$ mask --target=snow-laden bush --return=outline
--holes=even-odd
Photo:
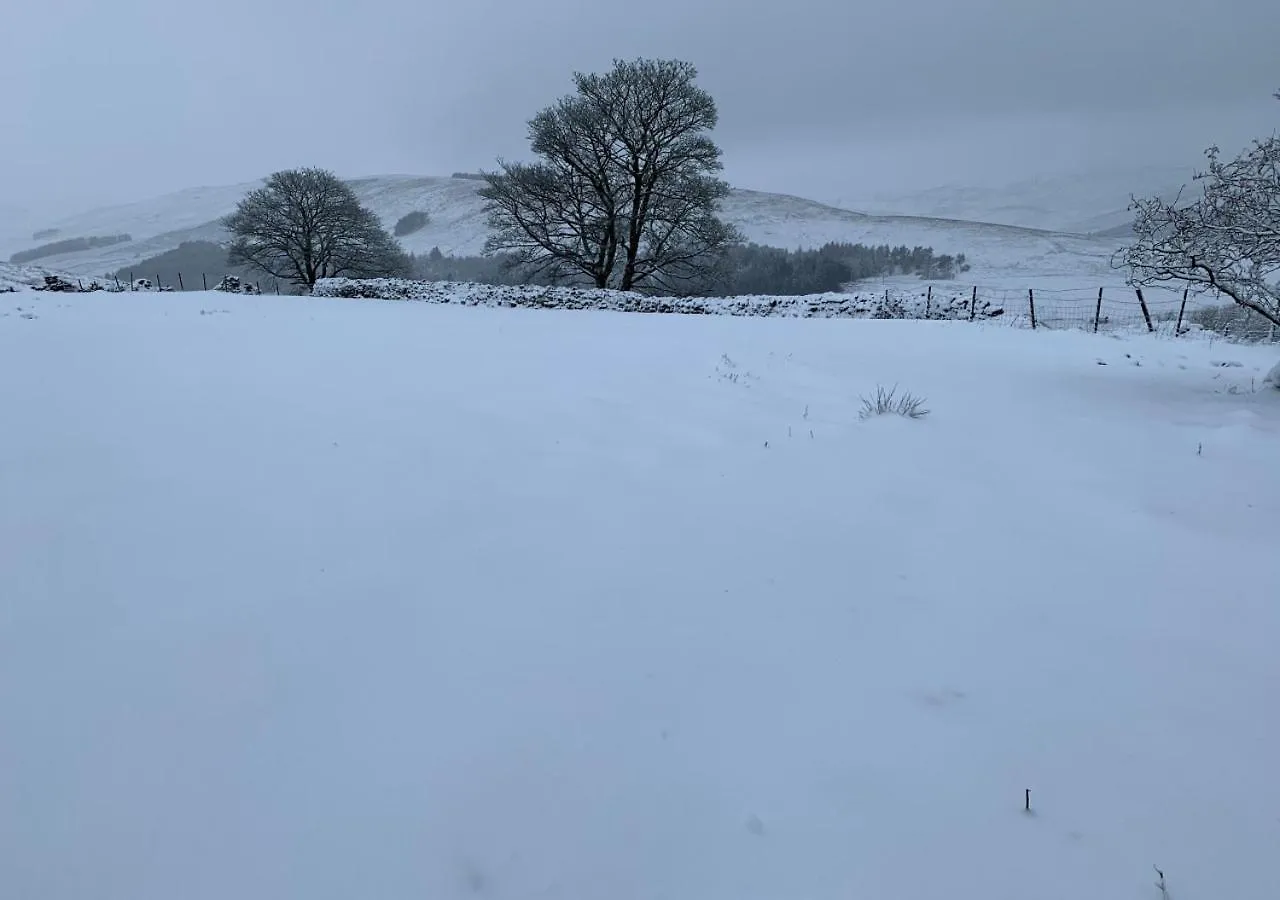
[[[251,294],[258,294],[261,292],[255,284],[243,280],[237,276],[228,274],[223,276],[219,284],[214,287],[214,290],[223,292]]]
[[[33,288],[38,291],[61,292],[80,292],[81,289],[78,284],[56,275],[45,275],[42,283]]]

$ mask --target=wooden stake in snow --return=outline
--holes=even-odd
[[[1037,329],[1037,322],[1034,301],[1034,293],[1033,289],[1029,289],[1029,305],[1032,330]]]
[[[1031,811],[1030,796],[1030,789],[1025,789],[1025,811],[1029,812]]]
[[[1189,288],[1186,288],[1184,292],[1175,330],[1175,336],[1182,334],[1182,325],[1188,298]]]
[[[1137,288],[1136,292],[1147,327],[1149,332],[1154,332],[1154,328],[1148,308],[1141,288]]]
[[[1098,293],[1097,305],[1095,310],[1094,333],[1097,333],[1099,329],[1100,319],[1103,297],[1103,288],[1100,287]]]

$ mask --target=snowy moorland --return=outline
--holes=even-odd
[[[871,216],[793,196],[737,189],[723,202],[723,217],[737,225],[750,241],[790,249],[818,247],[828,242],[930,246],[939,254],[966,254],[973,268],[965,280],[981,284],[1009,277],[1024,289],[1054,278],[1067,278],[1077,286],[1119,283],[1119,276],[1109,265],[1118,240],[951,219],[904,216]],[[173,249],[185,241],[227,239],[217,220],[233,211],[238,201],[259,183],[196,188],[138,202],[93,210],[49,223],[62,238],[126,233],[131,241],[42,259],[43,263],[83,275],[99,277]],[[448,255],[474,255],[482,252],[488,229],[483,200],[477,193],[484,182],[463,178],[392,175],[352,179],[354,193],[390,228],[405,214],[421,210],[431,217],[425,228],[399,239],[405,249],[422,254],[436,247]],[[26,232],[19,234],[0,233],[0,257],[43,243]]]
[[[0,895],[48,900],[347,900],[351,897],[902,900],[1161,900],[1154,865],[1175,900],[1261,900],[1275,896],[1274,850],[1280,838],[1280,727],[1274,715],[1280,624],[1280,393],[1260,384],[1277,351],[1198,340],[1021,331],[989,324],[570,312],[360,300],[147,293],[60,295],[0,293]],[[878,384],[923,396],[926,417],[859,417]]]

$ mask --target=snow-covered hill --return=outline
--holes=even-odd
[[[876,193],[853,202],[861,208],[877,211],[890,210],[901,214],[945,217],[1075,233],[1120,233],[1133,219],[1128,207],[1131,195],[1154,195],[1173,197],[1181,186],[1191,183],[1194,166],[1144,166],[1112,169],[1095,169],[1082,173],[1048,176],[992,187],[949,185],[922,190]]]
[[[1009,277],[1026,282],[1062,275],[1089,283],[1114,276],[1107,262],[1117,241],[942,218],[899,216],[869,216],[792,196],[736,189],[724,205],[724,214],[756,242],[785,247],[811,247],[834,241],[932,246],[937,253],[966,254],[974,268],[969,278],[984,281]],[[79,273],[101,275],[174,248],[184,240],[219,239],[224,235],[216,220],[233,210],[237,202],[255,184],[193,189],[147,201],[97,210],[49,224],[66,237],[128,233],[132,242],[45,259],[43,263]],[[436,246],[449,255],[480,253],[488,232],[477,182],[472,179],[399,175],[353,179],[356,193],[390,226],[409,211],[422,210],[431,215],[430,225],[401,240],[406,249],[423,253]],[[28,239],[2,249],[5,256],[36,244]]]
[[[1257,389],[1276,349],[936,323],[499,310],[365,300],[132,293],[0,296],[0,887],[7,898],[575,900],[940,900],[1159,900],[1154,863],[1175,900],[1273,900],[1280,805],[1277,636],[1280,632],[1280,392]],[[922,394],[928,417],[859,419],[860,401],[880,384]]]

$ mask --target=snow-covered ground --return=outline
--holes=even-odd
[[[1066,277],[1085,287],[1116,280],[1108,262],[1119,241],[952,219],[905,216],[871,216],[793,196],[736,189],[723,204],[723,216],[740,227],[750,241],[788,248],[814,248],[830,241],[931,247],[939,254],[966,254],[974,269],[967,277],[981,281],[1008,277],[1031,287],[1047,278]],[[132,241],[49,258],[41,262],[84,275],[101,276],[173,249],[184,241],[226,239],[217,219],[233,211],[237,201],[257,184],[198,188],[126,205],[94,210],[50,223],[62,238],[127,233]],[[391,228],[401,216],[416,210],[428,212],[431,221],[424,229],[399,239],[406,249],[423,254],[438,246],[446,254],[463,255],[482,253],[488,229],[483,200],[476,194],[483,183],[472,179],[399,175],[352,179],[354,191]],[[28,235],[0,244],[3,258],[41,243]]]
[[[736,900],[759,898],[1159,900],[1154,864],[1176,900],[1270,900],[1280,819],[1277,635],[1280,631],[1280,392],[1259,385],[1275,349],[945,323],[670,316],[485,309],[383,301],[189,294],[50,295],[0,294],[0,896],[49,900],[267,900],[372,897]],[[923,394],[930,415],[859,421],[860,398],[880,383]]]
[[[53,275],[66,279],[72,283],[76,282],[78,276],[61,270],[49,268],[39,265],[16,265],[0,262],[0,293],[9,290],[25,290],[43,283],[45,276]],[[92,283],[81,278],[81,283]]]

